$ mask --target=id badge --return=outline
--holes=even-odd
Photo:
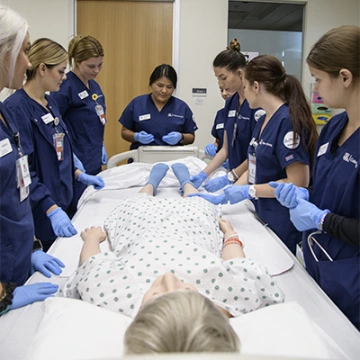
[[[96,112],[102,124],[105,125],[106,121],[104,110],[102,106],[102,105],[99,104],[95,106]]]
[[[28,160],[27,156],[22,156],[22,157],[16,160],[17,182],[17,187],[19,188],[20,198],[20,202],[21,202],[27,198],[29,194],[29,186],[31,183],[31,179],[30,172],[28,166]]]
[[[256,176],[256,157],[255,152],[253,155],[251,154],[248,155],[248,172],[249,180],[248,178],[249,183],[253,184],[257,183],[255,182]]]
[[[64,148],[63,150],[64,138],[64,134],[62,133],[55,133],[53,136],[54,146],[57,154],[58,160],[58,161],[62,161],[63,160],[63,156]]]

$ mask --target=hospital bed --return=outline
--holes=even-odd
[[[285,303],[268,307],[230,320],[242,343],[242,355],[221,354],[221,359],[273,359],[277,358],[292,359],[357,359],[360,353],[360,334],[311,278],[297,260],[274,233],[257,219],[250,200],[238,204],[219,206],[219,213],[233,224],[235,229],[245,241],[246,256],[265,264],[286,295]],[[0,318],[0,359],[18,360],[23,359],[121,359],[122,350],[122,339],[125,329],[132,320],[78,300],[56,297],[9,312]],[[97,192],[92,187],[88,187],[79,201],[78,210],[72,220],[79,233],[71,238],[58,238],[48,252],[61,259],[66,265],[62,275],[49,280],[62,286],[77,267],[82,243],[80,233],[85,227],[101,225],[121,199],[135,194],[145,183],[154,162],[165,161],[169,164],[180,161],[187,165],[192,176],[206,166],[206,154],[194,146],[178,147],[146,147],[116,155],[109,160],[108,168],[101,173],[105,183],[105,188]],[[180,197],[178,181],[170,169],[160,185],[156,197]],[[35,273],[27,282],[50,281],[39,273]],[[168,359],[196,359],[195,355],[167,355]],[[118,163],[131,157],[135,163],[115,167]],[[212,177],[224,175],[225,170],[220,168]],[[102,251],[109,250],[109,243],[101,243]],[[213,357],[197,355],[201,359]]]

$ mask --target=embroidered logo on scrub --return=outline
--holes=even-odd
[[[294,132],[292,131],[289,132],[285,134],[287,135],[284,136],[283,143],[286,148],[291,149],[295,149],[299,146],[300,142],[300,136],[298,135],[296,135],[295,140],[294,142]]]
[[[181,115],[171,114],[173,113],[168,113],[168,117],[172,117],[183,118],[185,117]]]
[[[258,121],[262,116],[266,114],[265,110],[261,109],[260,109],[256,111],[254,115],[255,122],[256,121]]]
[[[356,159],[354,159],[352,155],[346,152],[343,157],[343,159],[344,161],[353,163],[355,166],[356,169],[358,167],[358,163]]]

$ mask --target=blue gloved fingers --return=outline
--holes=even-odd
[[[56,236],[67,236],[65,237],[71,236],[77,233],[76,229],[73,226],[67,214],[59,207],[47,214],[48,218],[50,219],[53,230]]]
[[[189,194],[188,197],[193,197],[195,196],[200,197],[214,204],[215,205],[222,204],[226,204],[227,202],[225,194],[223,193],[219,195],[212,195],[204,193],[192,193],[194,194]]]
[[[230,168],[229,164],[229,160],[228,159],[224,161],[222,165],[222,167],[223,167],[227,170],[231,169]]]
[[[197,190],[206,179],[207,177],[207,175],[204,171],[200,171],[198,174],[190,177],[190,180],[193,185]]]
[[[205,146],[205,153],[210,156],[215,156],[216,154],[217,149],[218,149],[216,145],[213,143],[211,143]]]
[[[98,176],[94,177],[97,179],[95,179],[94,188],[95,190],[99,190],[103,188],[105,185],[104,181],[103,181],[102,177]]]
[[[9,309],[14,309],[19,308],[37,301],[41,301],[52,295],[56,293],[58,289],[58,285],[46,282],[40,282],[42,283],[37,283],[29,285],[20,286],[15,289],[13,295],[12,304]]]
[[[174,145],[179,143],[180,142],[182,138],[182,134],[179,132],[174,131],[169,133],[168,134],[163,136],[162,139],[165,142],[170,145]]]
[[[61,268],[57,263],[56,261],[52,260],[51,260],[44,264],[44,267],[48,270],[53,274],[56,275],[60,275],[62,273],[62,269]],[[49,274],[50,276],[48,276],[46,277],[49,277],[52,275],[50,274]],[[46,276],[45,274],[42,272],[45,276]]]
[[[227,185],[231,184],[231,183],[228,179],[227,175],[223,175],[225,176],[218,177],[207,182],[204,186],[205,189],[209,192],[215,192],[220,189],[221,189]]]
[[[135,141],[139,142],[143,144],[147,144],[152,142],[154,140],[154,136],[152,134],[148,134],[148,133],[144,131],[142,131],[134,133],[134,137]]]
[[[79,159],[75,154],[74,152],[73,155],[74,167],[79,170],[83,172],[86,172],[82,163]]]
[[[231,203],[229,204],[234,204],[242,201],[249,198],[249,192],[248,194],[249,185],[237,186],[239,185],[234,185],[228,187],[224,189],[224,194],[226,195],[226,199]]]
[[[64,227],[64,235],[61,235],[67,237],[71,237],[76,234],[77,234],[77,231],[74,226],[70,223],[70,225],[69,223],[65,229]]]
[[[106,165],[108,161],[108,157],[104,144],[102,146],[102,164],[105,165]]]
[[[284,206],[290,208],[294,208],[297,204],[299,199],[309,200],[309,194],[307,189],[293,185],[292,183],[285,183],[269,182],[269,185],[275,189],[274,194],[279,202]]]

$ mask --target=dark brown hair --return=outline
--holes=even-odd
[[[280,61],[272,55],[260,55],[250,61],[245,68],[245,78],[252,84],[256,81],[264,86],[266,91],[280,98],[288,104],[290,117],[294,131],[294,138],[297,134],[301,136],[303,148],[308,148],[310,153],[310,160],[312,161],[314,155],[317,138],[318,137],[315,123],[312,117],[311,109],[309,103],[306,98],[299,80],[294,76],[286,74],[285,70]],[[304,142],[307,138],[307,143]]]
[[[241,46],[237,39],[233,39],[230,43],[226,50],[224,50],[217,55],[213,62],[213,67],[218,67],[225,68],[229,71],[234,72],[240,68],[243,69],[246,65],[246,59],[244,55],[240,52]]]

